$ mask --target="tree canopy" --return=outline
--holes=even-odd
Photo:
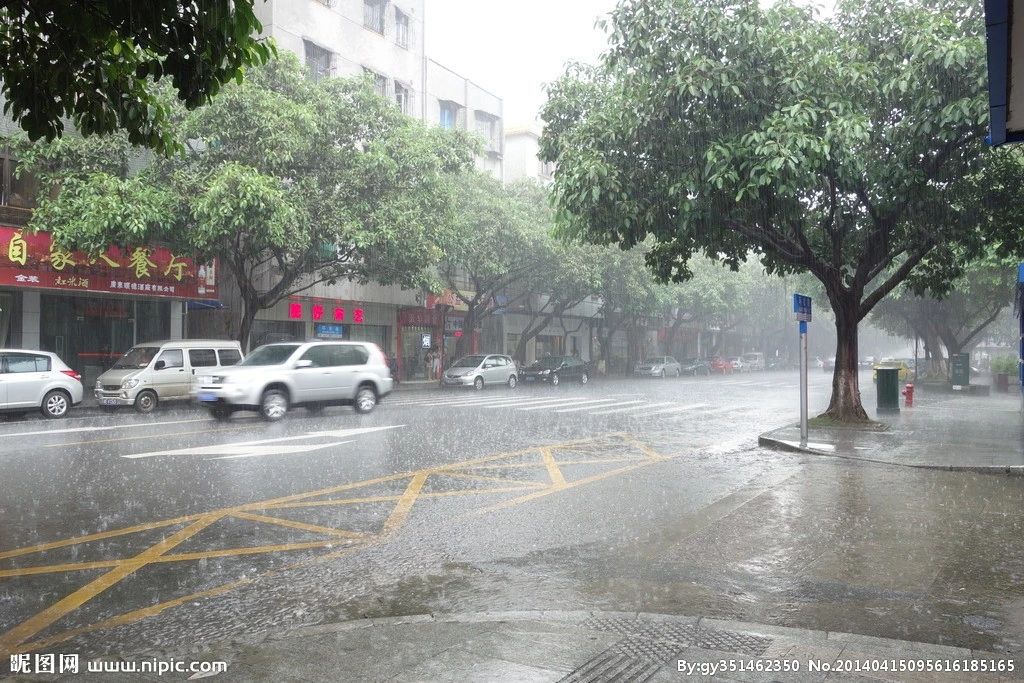
[[[131,175],[132,149],[124,135],[116,139],[71,139],[29,146],[22,152],[27,168],[39,176],[43,192],[29,228],[49,230],[59,244],[93,253],[111,244],[128,245],[160,242],[191,252],[200,258],[218,257],[237,285],[244,308],[238,338],[246,343],[255,313],[316,284],[346,279],[416,287],[432,287],[437,279],[433,270],[455,217],[454,178],[471,166],[474,148],[467,135],[426,126],[401,113],[394,103],[376,94],[367,79],[308,79],[294,56],[287,55],[251,71],[242,84],[230,83],[213,103],[192,112],[178,111],[174,117],[176,138],[187,142],[187,153],[156,159]]]
[[[168,104],[156,93],[155,81],[169,80],[179,101],[190,109],[207,103],[228,82],[241,79],[246,68],[267,62],[274,48],[255,37],[263,28],[253,12],[253,0],[198,0],[189,3],[178,0],[103,0],[81,3],[58,0],[4,0],[0,5],[0,90],[5,100],[4,113],[13,117],[32,139],[52,140],[63,134],[67,119],[84,135],[125,131],[130,142],[162,151],[175,149],[177,142],[170,125]]]
[[[983,19],[979,4],[957,0],[937,5],[926,0],[843,0],[828,19],[818,19],[814,10],[783,1],[766,7],[756,0],[624,0],[610,17],[610,46],[597,67],[575,66],[549,89],[541,154],[558,163],[554,192],[562,231],[627,247],[652,238],[647,262],[662,279],[686,279],[691,255],[698,252],[733,265],[755,253],[771,273],[810,272],[822,283],[836,317],[838,344],[830,415],[841,420],[865,420],[857,378],[857,324],[879,301],[927,260],[929,276],[938,283],[957,275],[964,262],[978,256],[986,238],[1007,232],[1009,224],[986,211],[979,186],[989,162],[1015,153],[986,150],[983,139],[986,118]]]

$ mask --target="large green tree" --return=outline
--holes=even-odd
[[[541,153],[558,164],[554,189],[560,223],[568,233],[628,246],[652,237],[648,261],[661,278],[683,278],[689,257],[696,252],[733,264],[757,252],[771,273],[809,272],[821,282],[835,316],[838,341],[829,416],[846,421],[866,420],[858,384],[857,328],[861,320],[927,258],[929,277],[948,281],[967,258],[977,255],[988,230],[999,234],[1013,223],[992,221],[976,187],[989,160],[1007,155],[985,149],[983,139],[986,116],[982,5],[964,0],[841,0],[830,17],[819,19],[813,10],[784,1],[767,6],[757,0],[623,0],[608,21],[610,46],[597,67],[575,67],[549,88]]]
[[[65,0],[4,0],[0,2],[0,92],[5,100],[4,113],[13,117],[32,139],[52,140],[62,134],[67,119],[84,135],[125,131],[130,142],[163,151],[175,149],[178,144],[169,121],[170,112],[166,102],[156,93],[155,80],[169,79],[179,101],[191,109],[206,103],[229,81],[242,79],[245,68],[267,62],[274,48],[255,37],[262,29],[253,11],[253,0],[93,0],[84,3]]]
[[[157,158],[133,175],[133,151],[125,139],[64,139],[54,143],[29,145],[22,153],[28,170],[40,176],[42,195],[29,227],[52,232],[57,243],[92,253],[114,244],[164,243],[202,258],[217,257],[239,291],[243,309],[235,335],[246,345],[256,313],[319,283],[345,279],[415,287],[433,286],[445,232],[451,229],[455,208],[454,178],[471,166],[474,147],[464,135],[427,127],[402,114],[392,102],[377,95],[367,79],[308,79],[295,57],[286,55],[250,72],[242,84],[230,83],[211,104],[195,111],[175,111],[175,134],[188,145],[187,153]]]

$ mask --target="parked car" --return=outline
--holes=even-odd
[[[646,359],[637,363],[634,367],[634,374],[645,376],[664,378],[668,376],[679,377],[682,372],[681,364],[674,358],[670,356],[660,356]]]
[[[440,384],[441,388],[454,387],[473,387],[478,390],[482,390],[486,385],[506,385],[510,388],[515,388],[518,383],[518,369],[512,358],[506,355],[490,354],[476,354],[463,357],[456,362],[444,372]]]
[[[95,384],[94,394],[99,406],[112,410],[122,406],[134,406],[137,411],[144,414],[153,412],[161,402],[186,400],[195,394],[195,381],[198,376],[239,363],[244,358],[238,341],[190,339],[149,342],[135,346],[117,360],[111,369],[100,375]]]
[[[219,420],[229,419],[233,412],[246,410],[259,412],[264,419],[271,421],[282,419],[291,407],[302,406],[316,412],[330,405],[353,405],[357,413],[371,412],[379,401],[392,392],[393,382],[383,353],[375,344],[364,342],[292,342],[266,345],[258,348],[237,365],[200,378],[197,394],[198,402],[210,410],[212,416]]]
[[[712,371],[712,363],[706,359],[698,358],[689,358],[681,362],[681,372],[695,376],[700,375],[710,375]]]
[[[911,376],[911,368],[907,361],[889,358],[883,358],[882,360],[874,364],[872,370],[873,381],[877,383],[877,370],[881,368],[894,368],[898,369],[898,378],[900,382],[905,381]]]
[[[711,371],[724,374],[731,374],[734,369],[731,362],[719,356],[717,356],[711,360]]]
[[[748,369],[743,360],[742,357],[732,357],[728,359],[728,360],[734,371],[739,372],[743,372]]]
[[[53,419],[65,417],[71,408],[81,403],[84,393],[80,374],[65,364],[60,357],[53,353],[33,350],[3,349],[0,353],[0,412],[11,414],[23,414],[38,409],[44,417]]]
[[[836,362],[836,357],[830,357],[823,360],[821,366],[824,372],[833,372],[835,368]]]
[[[746,369],[750,371],[762,371],[766,369],[766,362],[764,353],[758,352],[748,352],[742,356],[742,360]]]
[[[578,358],[566,356],[549,356],[535,362],[524,369],[520,374],[520,381],[528,383],[546,382],[556,386],[565,381],[577,381],[585,385],[589,382],[590,370],[589,364]]]

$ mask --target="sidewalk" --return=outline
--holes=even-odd
[[[772,626],[707,618],[612,612],[544,612],[493,612],[446,615],[414,615],[302,627],[215,645],[188,653],[150,652],[153,657],[228,662],[228,670],[215,678],[224,681],[298,681],[331,680],[417,682],[422,681],[646,681],[711,680],[718,681],[934,680],[965,681],[1023,680],[1024,661],[997,654],[954,647],[831,632]],[[962,667],[948,673],[910,673],[905,667],[926,665],[926,661]],[[964,673],[970,667],[1014,667],[1011,673]],[[829,672],[827,667],[853,666],[853,671]],[[855,669],[860,667],[890,667],[890,671]],[[797,662],[800,672],[780,670]],[[722,666],[737,667],[732,671],[721,671]],[[758,672],[759,667],[781,669]]]
[[[770,448],[905,466],[937,469],[1024,474],[1024,421],[1019,393],[983,396],[949,393],[918,393],[913,408],[902,407],[898,414],[874,415],[875,393],[870,385],[864,389],[864,402],[871,417],[882,423],[878,429],[836,428],[810,426],[807,448],[800,448],[799,424],[792,424],[761,434],[759,444]]]

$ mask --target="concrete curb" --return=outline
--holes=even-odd
[[[802,447],[790,441],[777,438],[771,435],[787,427],[782,427],[762,433],[758,438],[759,446],[782,452],[823,456],[853,461],[918,469],[958,472],[967,472],[998,475],[1024,476],[1024,466],[1018,465],[956,465],[900,462],[882,459],[861,457],[840,453],[830,452],[808,447]]]

